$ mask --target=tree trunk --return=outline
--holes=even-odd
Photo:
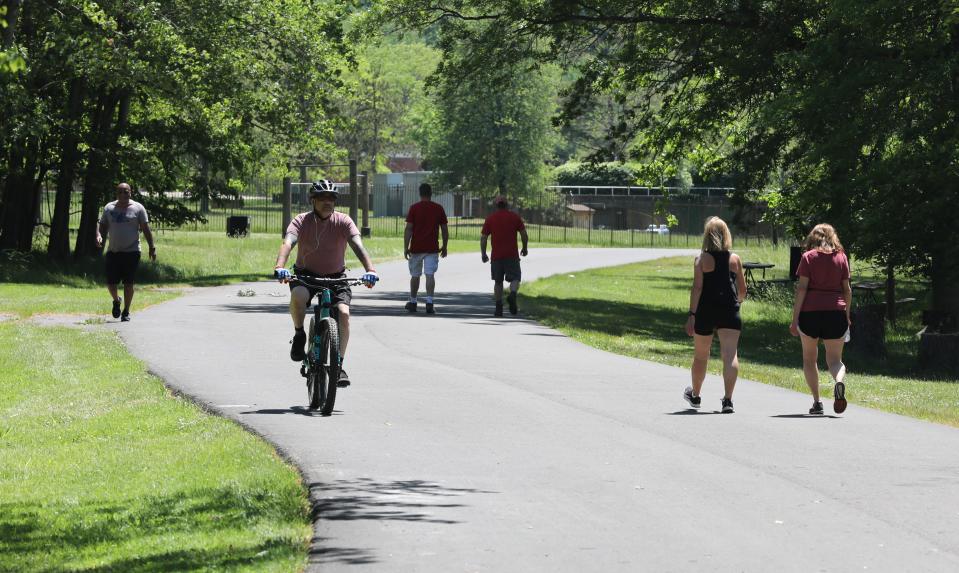
[[[24,252],[32,251],[34,231],[38,222],[40,195],[43,179],[46,174],[46,170],[42,168],[42,158],[46,155],[45,150],[34,144],[28,151],[26,166],[23,173],[22,186],[22,219],[20,223],[17,238],[17,249]]]
[[[16,248],[21,231],[23,205],[24,199],[24,181],[25,141],[21,140],[11,147],[8,157],[8,170],[3,190],[2,211],[0,218],[0,250]]]
[[[55,207],[51,225],[48,252],[52,258],[62,260],[69,256],[69,225],[71,198],[76,168],[80,155],[78,150],[81,115],[84,101],[85,85],[82,79],[76,78],[71,82],[66,121],[64,122],[60,145],[60,162],[58,171]]]
[[[98,224],[98,217],[102,203],[108,195],[106,191],[109,184],[108,163],[107,153],[110,142],[112,120],[119,99],[113,92],[99,95],[91,126],[91,143],[82,197],[81,218],[74,253],[75,258],[99,254],[101,249],[96,246],[96,228]]]

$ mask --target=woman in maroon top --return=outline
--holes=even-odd
[[[846,406],[844,378],[847,371],[842,361],[843,347],[848,338],[851,303],[850,273],[848,260],[834,228],[827,224],[819,224],[814,227],[807,237],[805,243],[806,252],[802,256],[797,273],[799,277],[790,331],[793,336],[800,336],[803,350],[803,367],[805,378],[814,399],[810,414],[823,414],[823,406],[820,399],[818,363],[818,343],[821,338],[826,350],[826,360],[829,371],[835,381],[833,406],[836,413],[844,412]]]

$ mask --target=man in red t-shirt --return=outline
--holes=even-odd
[[[415,314],[417,306],[417,296],[421,275],[426,274],[426,314],[434,314],[434,309],[435,273],[438,268],[438,258],[447,256],[448,231],[446,213],[441,205],[431,201],[432,189],[428,183],[422,183],[419,188],[420,201],[412,205],[408,212],[404,236],[404,256],[409,262],[410,278],[410,297],[405,309]],[[442,246],[438,243],[439,230],[442,236]]]
[[[494,282],[495,316],[503,316],[502,296],[504,279],[510,283],[510,292],[507,298],[511,315],[518,313],[516,297],[521,279],[520,254],[525,257],[528,253],[528,238],[522,218],[517,214],[508,210],[506,197],[501,195],[494,198],[495,211],[487,217],[482,228],[480,242],[482,259],[484,263],[491,261],[486,252],[488,236],[492,235],[492,250],[491,277]],[[522,251],[517,250],[516,236],[518,232],[522,241]]]

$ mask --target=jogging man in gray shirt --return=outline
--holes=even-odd
[[[98,225],[96,238],[98,246],[103,246],[105,236],[109,235],[109,244],[105,258],[107,288],[113,300],[112,316],[125,322],[130,320],[129,312],[134,292],[134,277],[139,264],[141,251],[139,235],[142,230],[149,246],[149,258],[156,261],[156,250],[152,233],[148,224],[148,215],[143,205],[131,200],[131,187],[126,183],[120,183],[116,189],[117,200],[106,204]],[[124,296],[122,300],[118,295],[118,282],[124,282]],[[121,301],[124,308],[121,314]]]

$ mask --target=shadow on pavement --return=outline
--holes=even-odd
[[[280,415],[289,414],[301,415],[308,417],[315,417],[320,418],[325,417],[318,411],[309,410],[309,409],[303,406],[292,406],[289,408],[281,408],[263,409],[240,412],[241,415],[254,414]],[[332,415],[338,414],[339,410],[334,410]]]
[[[310,497],[314,504],[312,515],[314,522],[326,520],[366,520],[419,522],[444,525],[456,525],[461,521],[441,516],[444,511],[467,507],[465,503],[453,501],[468,495],[497,493],[499,492],[467,488],[449,488],[431,481],[416,480],[379,481],[367,478],[349,480],[337,480],[330,483],[309,483]],[[378,561],[369,549],[330,547],[328,538],[318,537],[313,540],[310,556],[310,563],[326,563],[365,564]]]
[[[723,414],[719,411],[705,411],[690,409],[677,410],[679,411],[670,412],[664,413],[667,415],[702,415]]]
[[[834,415],[826,414],[815,415],[811,414],[782,414],[778,415],[774,415],[770,416],[771,418],[794,419],[818,419],[822,418],[837,419],[842,419],[842,417]]]
[[[406,295],[393,292],[365,292],[355,287],[350,311],[353,316],[378,316],[407,317],[411,319],[432,320],[447,318],[461,319],[468,318],[484,318],[502,320],[493,316],[494,306],[491,294],[452,292],[441,293],[435,297],[435,314],[429,315],[425,313],[425,304],[421,300],[415,313],[406,310],[405,305],[408,299]],[[217,310],[227,312],[277,314],[288,314],[288,298],[275,298],[268,301],[256,300],[239,301],[233,300],[211,307]],[[510,315],[507,308],[502,319],[526,320],[521,309],[519,315]]]

